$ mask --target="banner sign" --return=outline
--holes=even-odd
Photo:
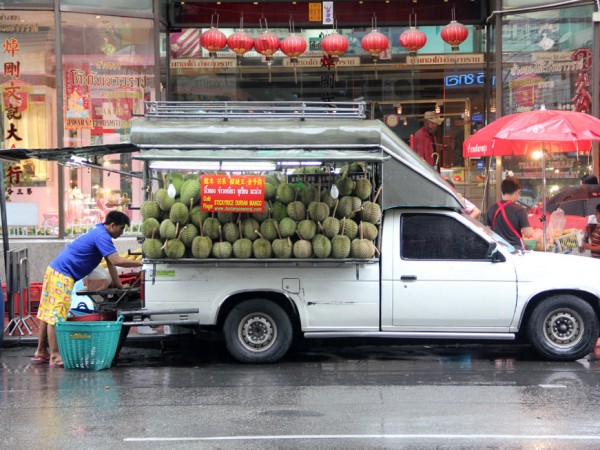
[[[210,174],[201,176],[201,210],[204,212],[228,212],[263,213],[265,205],[264,180],[265,176],[242,175]]]

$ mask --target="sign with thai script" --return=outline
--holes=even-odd
[[[201,210],[205,212],[230,212],[259,213],[264,212],[265,201],[264,186],[264,176],[244,175],[209,174],[201,176]]]
[[[458,54],[454,55],[450,54],[432,54],[430,55],[407,56],[407,63],[417,65],[427,65],[460,64],[484,64],[484,54]]]

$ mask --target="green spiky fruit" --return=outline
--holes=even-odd
[[[275,198],[277,193],[277,187],[267,181],[266,180],[264,190],[265,194],[265,198],[266,200],[270,200]]]
[[[330,240],[326,236],[319,234],[313,238],[312,243],[313,252],[316,257],[320,259],[327,258],[330,256],[332,249],[332,245]]]
[[[205,235],[212,239],[211,240],[215,241],[220,239],[220,233],[219,229],[221,225],[218,219],[211,217],[207,217],[204,221],[202,227],[204,236]]]
[[[357,238],[352,241],[351,246],[351,255],[353,258],[364,259],[368,259],[372,258],[375,252],[375,247],[371,241],[364,239]]]
[[[261,223],[269,218],[271,210],[271,208],[267,206],[263,212],[256,212],[252,213],[252,217],[258,222]]]
[[[222,224],[235,222],[235,221],[237,217],[238,213],[226,212],[218,212],[217,214],[217,218]]]
[[[339,191],[339,195],[342,196],[348,196],[352,195],[354,188],[354,181],[350,178],[344,177],[336,181],[336,185]]]
[[[278,237],[276,226],[277,226],[277,221],[273,219],[268,219],[260,224],[260,232],[264,238],[272,242]]]
[[[173,204],[174,204],[176,200],[168,196],[167,190],[163,188],[159,188],[156,192],[154,197],[159,207],[163,211],[168,212]]]
[[[376,239],[378,235],[378,227],[375,225],[371,223],[363,221],[362,220],[359,226],[359,234],[363,233],[362,234],[365,239],[372,241]]]
[[[212,248],[212,241],[209,237],[205,236],[198,236],[194,238],[192,244],[191,249],[193,257],[197,258],[202,259],[208,258],[211,254]]]
[[[282,220],[283,218],[287,217],[287,209],[286,205],[281,202],[278,201],[272,204],[272,218],[278,221],[278,222]]]
[[[235,258],[242,259],[247,259],[252,257],[252,241],[246,238],[241,238],[234,242],[232,247]]]
[[[289,237],[293,236],[296,232],[297,226],[297,222],[292,219],[288,217],[285,217],[278,223],[279,231],[282,237]]]
[[[180,193],[182,185],[184,181],[183,176],[178,172],[174,172],[170,174],[170,183],[172,183],[176,191],[176,197],[180,196]]]
[[[247,218],[242,221],[242,236],[253,241],[258,238],[258,234],[256,233],[260,227],[259,223],[253,218]]]
[[[225,240],[233,244],[235,242],[240,238],[240,233],[238,224],[229,222],[230,223],[226,223],[222,226],[223,236]]]
[[[265,181],[267,182],[276,188],[279,186],[280,182],[280,181],[276,174],[272,172],[269,172],[265,177]]]
[[[354,195],[364,201],[365,200],[370,197],[373,187],[371,182],[366,178],[360,178],[355,182],[354,191]]]
[[[311,220],[318,222],[322,222],[328,217],[330,213],[330,209],[326,202],[315,202],[310,203],[308,207],[308,215]]]
[[[159,232],[161,238],[165,240],[168,239],[175,239],[177,236],[177,228],[176,224],[169,219],[165,219],[160,223]]]
[[[179,223],[180,225],[184,225],[188,222],[189,216],[189,212],[188,208],[184,203],[180,202],[175,202],[171,207],[169,212],[169,216],[170,220],[174,223]]]
[[[331,241],[332,245],[332,257],[337,259],[341,259],[346,258],[350,255],[351,249],[351,240],[346,235],[342,235],[338,234],[338,235],[334,236]]]
[[[285,239],[275,239],[272,244],[272,249],[273,253],[276,258],[291,258],[293,254],[293,245],[290,238]]]
[[[159,219],[162,212],[157,202],[148,200],[150,201],[145,201],[141,204],[140,209],[143,220],[150,218]]]
[[[312,221],[307,219],[299,222],[297,228],[297,232],[302,238],[306,240],[312,240],[316,234],[317,228],[316,224]]]
[[[286,205],[290,203],[295,200],[296,195],[296,191],[293,185],[285,183],[278,185],[276,198],[284,204]]]
[[[306,185],[300,190],[299,197],[301,202],[306,206],[307,206],[312,202],[316,200],[317,196],[317,188],[312,185]]]
[[[304,204],[300,201],[292,201],[287,206],[287,216],[293,219],[293,220],[300,221],[306,218],[306,208]]]
[[[260,259],[266,259],[272,257],[272,249],[271,242],[264,238],[260,238],[255,240],[252,244],[253,252],[255,258]]]
[[[145,258],[152,259],[159,259],[164,258],[163,242],[158,239],[145,239],[142,245],[142,250]]]
[[[345,196],[340,199],[335,216],[341,219],[345,217],[349,218],[353,218],[358,210],[360,210],[362,202],[358,197],[352,196]]]
[[[293,248],[293,253],[295,258],[301,258],[303,259],[312,257],[312,246],[311,242],[306,240],[300,239],[294,243]]]
[[[336,201],[337,200],[333,198],[331,194],[331,190],[327,188],[325,188],[321,190],[321,202],[327,203],[326,204],[330,207],[328,208],[333,209],[335,205]]]
[[[341,220],[343,230],[343,234],[347,236],[352,240],[356,238],[358,234],[358,225],[354,220],[346,218],[345,218]]]
[[[190,210],[189,215],[189,221],[197,227],[199,227],[203,222],[209,215],[209,213],[201,211],[201,207],[199,206],[195,206]]]
[[[165,256],[170,259],[179,259],[183,257],[185,253],[185,246],[181,240],[177,239],[171,239],[166,242],[165,247],[164,252],[165,250]]]
[[[141,231],[144,237],[148,238],[152,238],[154,236],[158,236],[159,232],[160,224],[157,219],[153,218],[146,218],[142,223],[141,227]]]
[[[194,239],[198,236],[199,232],[198,228],[194,224],[188,223],[184,228],[181,233],[180,238],[186,247],[191,247]]]
[[[374,224],[378,223],[381,217],[381,207],[376,203],[368,201],[363,203],[361,212],[360,216],[363,221],[368,222]]]
[[[199,202],[201,185],[198,179],[185,180],[181,187],[180,201],[186,205],[195,205]]]
[[[232,244],[226,241],[221,242],[217,242],[213,244],[212,249],[212,254],[215,258],[220,259],[226,259],[231,257],[232,253]]]
[[[331,217],[326,217],[322,224],[323,232],[327,237],[331,239],[335,236],[339,234],[341,227],[339,218]]]

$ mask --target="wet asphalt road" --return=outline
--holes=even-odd
[[[350,341],[307,341],[278,364],[259,366],[236,364],[225,355],[222,345],[218,341],[148,342],[132,341],[123,350],[115,367],[99,372],[56,369],[30,364],[33,347],[25,345],[2,348],[0,355],[0,448],[97,449],[107,448],[296,449],[600,449],[600,348],[586,359],[571,363],[541,362],[524,346],[446,345],[398,345],[392,342],[366,346]]]

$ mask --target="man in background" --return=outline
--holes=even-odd
[[[438,126],[445,120],[433,111],[427,111],[424,115],[424,125],[413,135],[413,150],[427,162],[432,166],[436,165],[438,161],[434,161],[434,155],[435,153],[439,159],[439,155],[436,150],[438,145],[435,134]]]

